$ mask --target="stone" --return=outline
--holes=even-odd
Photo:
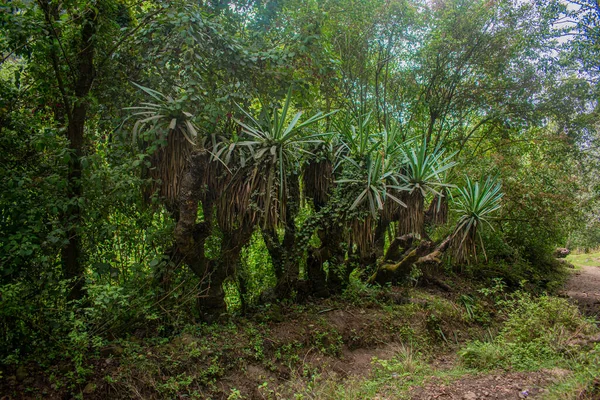
[[[554,253],[554,256],[557,258],[565,258],[570,254],[570,250],[566,248],[557,248]]]
[[[83,394],[92,394],[96,389],[96,384],[95,384],[91,382],[84,387],[83,391]]]
[[[474,392],[468,392],[464,395],[463,396],[463,400],[477,400],[478,397],[477,396]]]
[[[20,382],[24,381],[27,378],[28,374],[26,367],[23,365],[22,365],[18,367],[16,371],[16,379]]]

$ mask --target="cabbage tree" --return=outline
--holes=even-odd
[[[481,230],[485,224],[493,229],[490,222],[493,213],[501,207],[501,201],[503,194],[501,191],[501,183],[494,179],[489,177],[485,180],[477,181],[473,181],[467,177],[465,186],[457,189],[458,194],[453,197],[455,204],[455,209],[460,215],[456,228],[453,234],[451,247],[453,248],[453,255],[456,262],[463,263],[469,263],[477,257],[477,242],[478,239],[485,257],[485,250],[481,234]]]

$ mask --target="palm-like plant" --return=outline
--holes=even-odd
[[[196,143],[198,132],[192,120],[194,116],[190,113],[183,110],[183,103],[177,99],[133,82],[131,83],[153,98],[157,103],[142,102],[140,106],[128,107],[125,109],[136,111],[131,115],[137,117],[137,119],[132,130],[134,142],[139,134],[154,134],[160,139],[164,139],[170,133],[176,131],[182,134],[183,138],[192,145]]]
[[[398,172],[402,154],[398,140],[399,136],[397,130],[392,130],[380,132],[372,132],[369,114],[356,118],[347,117],[335,125],[339,132],[341,144],[337,153],[336,171],[341,177],[336,182],[342,185],[342,190],[345,196],[350,195],[348,211],[369,212],[362,216],[351,218],[352,239],[362,253],[366,252],[372,245],[377,218],[381,217],[385,220],[384,224],[389,223],[391,214],[395,213],[400,208],[405,208],[406,204],[398,196],[407,189],[401,184]]]
[[[253,156],[253,168],[249,176],[245,177],[246,182],[250,182],[248,189],[257,194],[256,201],[258,209],[264,212],[263,224],[272,227],[285,219],[286,207],[286,200],[288,189],[288,175],[298,172],[300,154],[311,154],[305,147],[309,144],[319,143],[321,135],[316,134],[306,135],[306,128],[334,113],[323,114],[319,112],[303,121],[299,121],[303,113],[299,111],[291,117],[291,102],[292,92],[290,87],[282,109],[275,107],[268,114],[263,107],[260,120],[256,119],[246,111],[242,110],[249,122],[236,121],[242,128],[242,132],[246,135],[245,140],[241,140],[238,144],[249,148]]]
[[[467,177],[465,187],[457,189],[458,193],[453,199],[455,203],[455,209],[460,215],[458,223],[453,235],[452,243],[453,253],[455,260],[460,263],[469,262],[477,256],[477,239],[478,237],[485,257],[485,250],[481,237],[480,226],[487,224],[493,229],[490,223],[490,216],[501,207],[501,201],[503,194],[501,191],[501,184],[495,179],[489,177],[484,181],[472,181]]]
[[[137,118],[132,131],[134,142],[138,142],[139,137],[149,149],[151,166],[148,172],[153,181],[152,194],[158,189],[169,207],[175,206],[183,173],[187,163],[187,159],[198,138],[198,131],[193,122],[193,114],[183,110],[182,102],[169,96],[152,89],[133,83],[138,88],[154,99],[154,103],[144,102],[139,106],[125,108],[134,111],[132,117]]]
[[[344,117],[334,122],[334,128],[340,138],[340,145],[338,151],[338,164],[343,161],[347,156],[355,160],[363,160],[370,156],[373,152],[381,146],[381,140],[380,135],[372,132],[371,115],[367,114],[356,117],[348,113],[343,116]]]
[[[351,205],[350,210],[354,210],[367,201],[369,211],[375,219],[378,213],[384,209],[384,203],[389,199],[404,207],[406,206],[401,200],[392,194],[392,190],[405,190],[399,184],[397,177],[396,171],[390,168],[391,164],[381,153],[376,152],[373,156],[367,158],[366,165],[362,166],[354,160],[348,157],[346,159],[348,163],[354,167],[355,171],[359,172],[359,177],[342,179],[338,180],[337,183],[349,183],[358,185],[362,189]]]
[[[451,187],[442,178],[443,174],[456,164],[452,159],[454,154],[444,157],[445,150],[439,146],[430,151],[427,148],[427,142],[423,141],[418,147],[412,147],[409,149],[403,148],[404,160],[403,171],[400,178],[409,193],[406,197],[407,208],[401,212],[400,223],[399,229],[401,233],[413,233],[424,234],[424,202],[425,196],[429,193],[439,196],[443,196],[441,189],[445,187]]]
[[[347,165],[352,168],[346,168],[347,172],[356,177],[341,179],[336,182],[342,184],[347,183],[357,189],[349,192],[356,195],[349,210],[361,209],[366,203],[369,214],[361,218],[353,218],[351,222],[352,239],[357,246],[361,254],[366,254],[373,244],[375,223],[378,216],[384,213],[385,208],[393,204],[400,208],[407,207],[394,193],[400,192],[405,189],[398,184],[396,169],[388,159],[381,152],[375,152],[372,156],[367,158],[364,166],[347,157]]]

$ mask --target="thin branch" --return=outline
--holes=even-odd
[[[76,76],[74,67],[72,66],[60,39],[59,35],[54,27],[49,7],[50,7],[48,3],[44,3],[42,0],[38,0],[38,4],[42,10],[43,10],[46,22],[51,31],[52,31],[53,35],[57,41],[60,48],[63,56],[71,74],[74,81],[78,78]]]
[[[161,9],[157,9],[157,10],[145,17],[144,20],[139,23],[135,28],[128,32],[108,51],[103,59],[99,62],[97,70],[100,70],[109,59],[116,50],[129,38],[135,33],[143,26],[147,24],[151,19],[160,13]]]

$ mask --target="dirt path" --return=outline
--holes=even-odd
[[[582,312],[589,316],[600,317],[600,266],[582,266],[580,270],[577,270],[569,280],[565,288],[564,294],[573,300],[580,308]]]
[[[569,371],[558,369],[544,370],[532,373],[507,372],[499,374],[485,375],[470,375],[448,384],[433,381],[428,383],[423,387],[417,388],[411,392],[411,399],[459,399],[463,400],[494,399],[544,398],[545,388],[570,373]],[[600,318],[600,262],[598,266],[581,266],[569,279],[562,293],[578,306],[582,312],[589,316]]]
[[[507,372],[489,375],[469,375],[451,383],[432,382],[424,387],[414,390],[411,394],[411,400],[424,400],[435,399],[446,400],[450,399],[463,400],[494,399],[510,400],[524,398],[542,397],[546,390],[545,388],[563,377],[570,372],[559,369],[554,369],[528,373],[516,372]]]

